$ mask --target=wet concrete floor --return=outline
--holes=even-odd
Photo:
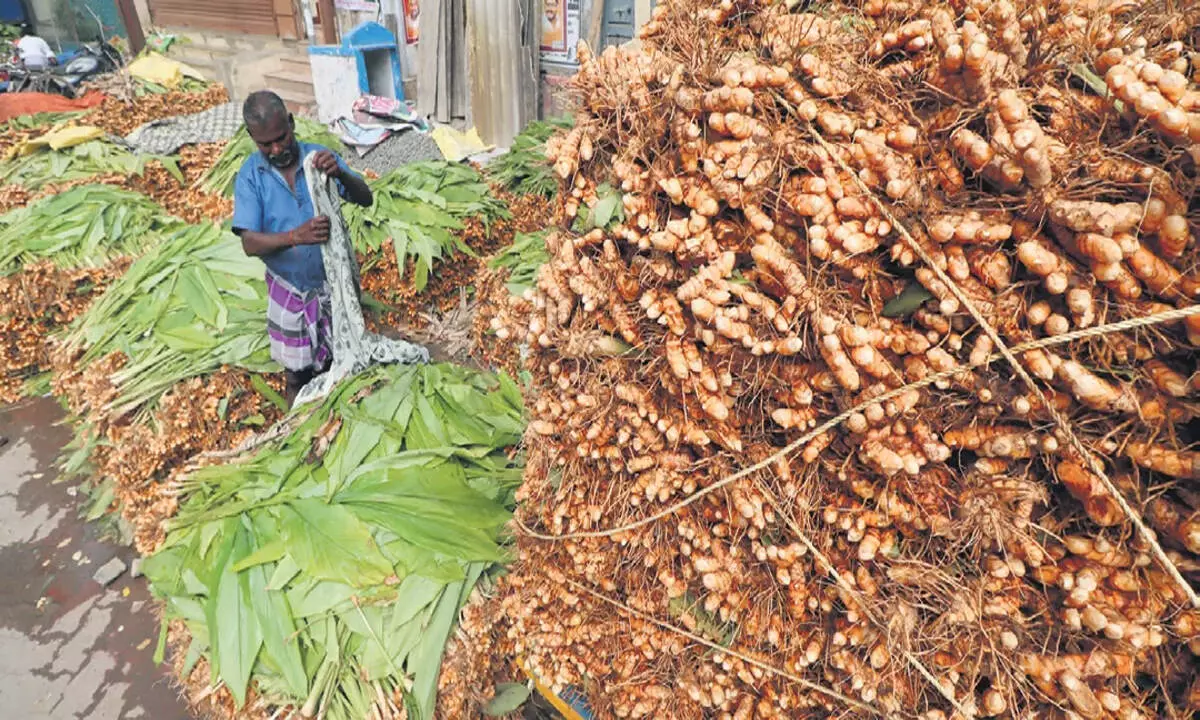
[[[169,680],[168,669],[153,662],[160,626],[143,579],[132,579],[128,571],[106,588],[92,578],[95,571],[115,556],[129,564],[136,553],[99,536],[97,529],[80,519],[79,502],[68,483],[55,483],[54,461],[71,436],[70,428],[58,424],[63,415],[53,400],[40,399],[0,409],[0,462],[0,718],[19,720],[184,720],[190,716]]]

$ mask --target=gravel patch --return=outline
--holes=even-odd
[[[437,145],[429,135],[417,131],[409,130],[389,137],[373,149],[364,157],[360,157],[352,150],[347,153],[345,159],[351,168],[360,171],[370,170],[381,175],[408,163],[430,160],[442,160],[443,156]]]

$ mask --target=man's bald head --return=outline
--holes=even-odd
[[[290,115],[284,102],[277,94],[268,90],[261,90],[250,94],[245,101],[243,107],[243,119],[248,128],[252,130],[265,128],[279,122],[286,123]]]
[[[253,93],[246,99],[243,108],[243,117],[247,131],[267,160],[278,169],[285,170],[294,167],[300,158],[300,148],[294,136],[294,121],[281,98],[273,92],[263,90]]]

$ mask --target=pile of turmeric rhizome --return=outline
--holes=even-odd
[[[444,717],[475,717],[495,677],[511,677],[516,662],[553,689],[583,690],[598,717],[697,718],[1192,718],[1200,709],[1200,518],[1197,346],[1200,342],[1197,165],[1200,160],[1199,5],[1094,0],[819,3],[765,0],[660,1],[636,46],[580,53],[575,126],[550,140],[565,226],[550,235],[536,286],[496,312],[496,334],[529,345],[528,462],[516,517],[516,559],[494,596],[469,604],[442,677]]]

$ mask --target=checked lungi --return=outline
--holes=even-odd
[[[268,293],[268,333],[271,357],[288,371],[299,372],[311,370],[322,373],[331,363],[331,320],[330,297],[327,287],[309,291],[301,291],[269,270],[265,274]]]

